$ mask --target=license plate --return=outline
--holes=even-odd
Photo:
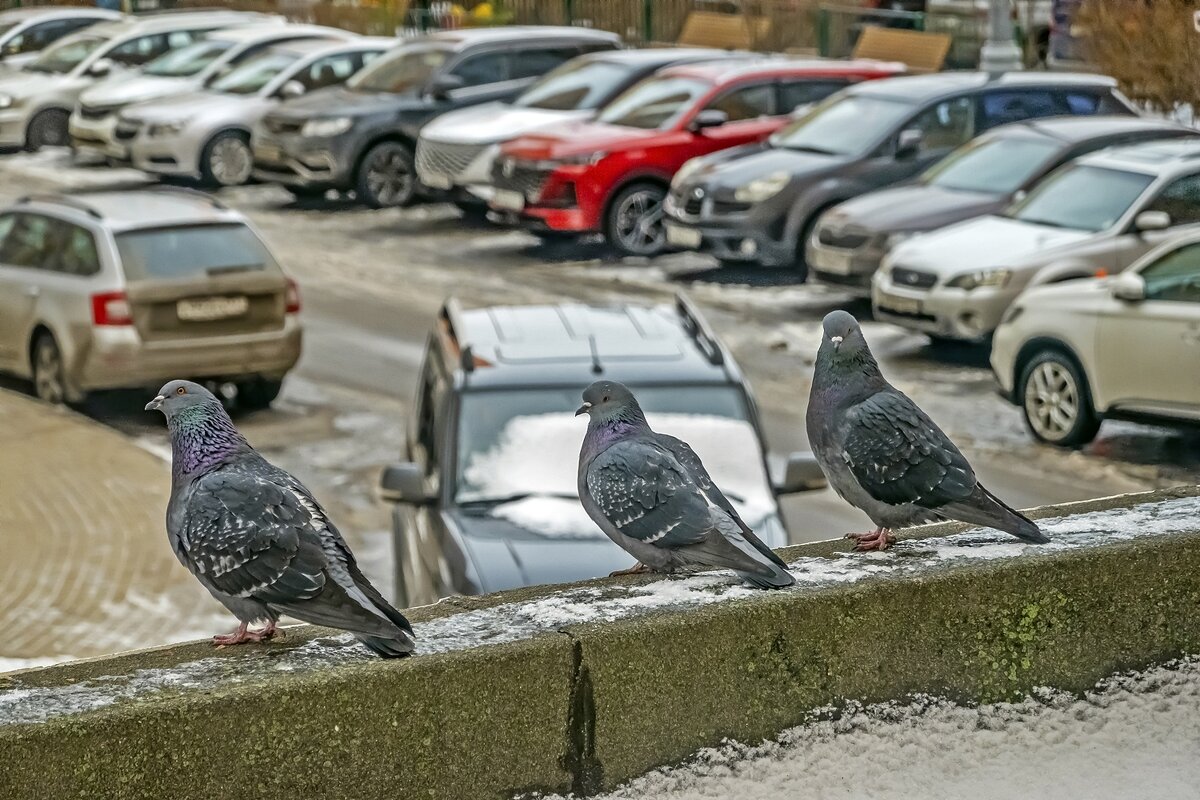
[[[852,270],[853,253],[822,249],[816,251],[815,256],[816,267],[824,271],[848,276]]]
[[[698,248],[701,243],[702,237],[699,231],[669,223],[666,223],[666,236],[667,242],[673,246],[692,249]]]
[[[248,298],[244,296],[216,297],[198,299],[179,300],[176,307],[178,316],[181,321],[210,321],[241,316],[247,313],[249,306]]]
[[[430,188],[436,189],[447,190],[451,188],[453,184],[450,178],[446,176],[438,174],[429,174],[422,178],[423,183]]]
[[[278,146],[262,144],[254,147],[254,152],[255,158],[266,161],[277,162],[282,160],[282,151]]]
[[[905,314],[918,314],[922,313],[923,304],[919,299],[905,297],[884,293],[880,293],[877,300],[877,305],[883,309]]]
[[[519,192],[507,190],[497,190],[492,199],[492,204],[498,208],[505,210],[516,211],[520,211],[524,209],[525,205],[525,198],[523,194]]]

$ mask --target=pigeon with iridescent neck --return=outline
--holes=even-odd
[[[264,641],[274,636],[277,619],[284,613],[307,622],[351,631],[368,649],[383,657],[402,657],[414,651],[410,622],[381,596],[359,569],[345,541],[318,502],[296,478],[266,461],[239,433],[219,400],[201,385],[179,380],[167,383],[145,409],[162,411],[166,418],[172,446],[172,488],[166,518],[169,541],[178,559],[240,622],[235,634],[213,637],[214,644],[227,645]],[[250,631],[250,623],[266,622],[262,630]]]
[[[587,388],[577,415],[588,414],[589,420],[580,455],[578,485],[581,503],[591,518],[614,542],[638,559],[638,565],[626,572],[654,571],[671,573],[713,569],[730,569],[755,588],[776,589],[795,583],[784,562],[753,533],[711,478],[693,449],[680,439],[652,431],[634,395],[622,383],[600,380]]]

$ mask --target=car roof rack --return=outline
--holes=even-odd
[[[69,195],[57,193],[36,193],[23,196],[17,200],[17,204],[22,205],[37,202],[67,206],[83,212],[96,219],[103,219],[103,215],[95,208],[83,201]]]
[[[209,193],[188,187],[182,186],[175,186],[159,184],[155,184],[145,187],[145,190],[168,194],[177,194],[191,197],[205,201],[218,210],[228,210],[228,207],[215,197]]]
[[[675,300],[676,309],[684,324],[684,329],[695,342],[702,353],[713,366],[722,366],[725,361],[725,355],[715,336],[703,319],[698,310],[683,291],[678,291]]]

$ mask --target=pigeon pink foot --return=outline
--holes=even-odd
[[[215,646],[227,646],[248,643],[259,643],[270,640],[276,633],[276,625],[275,621],[269,621],[265,627],[258,631],[250,631],[246,622],[241,623],[233,634],[215,635],[212,640]]]
[[[610,577],[638,574],[649,572],[650,570],[645,564],[638,562],[632,567],[627,569],[619,570],[610,573]]]
[[[845,538],[855,541],[855,551],[883,551],[896,542],[896,538],[890,529],[880,527],[868,533],[848,533]]]

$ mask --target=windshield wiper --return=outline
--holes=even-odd
[[[824,155],[837,155],[836,151],[831,150],[826,148],[822,148],[808,145],[793,145],[783,144],[782,147],[789,150],[799,152],[805,152]]]
[[[569,493],[543,492],[522,492],[504,496],[484,498],[476,498],[459,501],[458,506],[471,508],[496,506],[518,501],[532,497],[553,498],[577,501],[579,496]]]

